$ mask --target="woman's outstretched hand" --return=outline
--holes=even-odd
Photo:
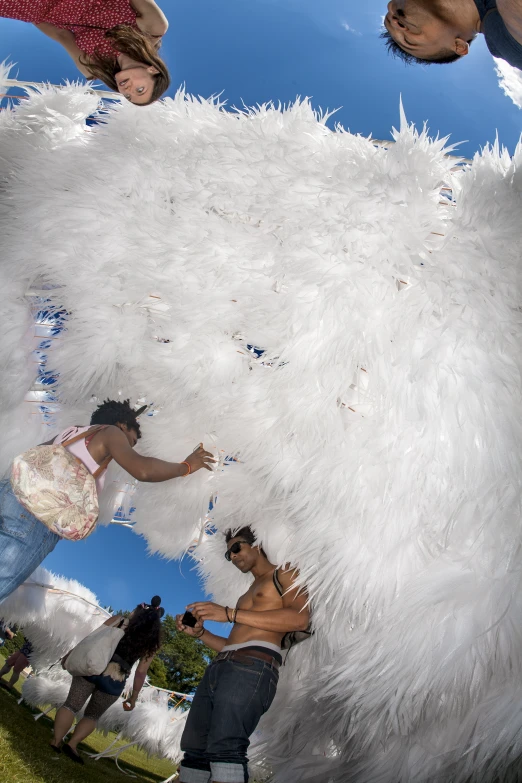
[[[190,472],[193,473],[202,468],[212,471],[212,463],[216,463],[217,461],[212,454],[204,449],[202,443],[183,461],[190,465]]]

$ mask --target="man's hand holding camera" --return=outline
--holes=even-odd
[[[190,618],[191,612],[185,612],[185,614],[180,614],[176,615],[176,626],[178,631],[186,634],[194,638],[200,638],[204,632],[203,622],[198,620],[193,614]]]
[[[212,602],[197,602],[188,606],[187,610],[191,612],[199,622],[212,621],[224,623],[230,622],[230,614],[227,615],[227,608]]]
[[[178,631],[181,631],[194,638],[200,638],[205,631],[204,626],[205,620],[225,623],[231,622],[230,609],[211,602],[197,602],[187,606],[187,611],[182,615],[180,614],[176,616],[176,623]]]

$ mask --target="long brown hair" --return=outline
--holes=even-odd
[[[157,69],[158,73],[153,75],[154,83],[152,94],[146,105],[154,102],[160,98],[168,88],[170,84],[170,76],[166,65],[158,55],[158,48],[150,36],[128,25],[120,24],[105,32],[105,36],[113,42],[115,50],[147,66],[152,66]],[[121,70],[116,57],[108,56],[98,53],[90,56],[85,63],[80,57],[80,62],[89,70],[93,77],[103,82],[111,89],[117,92],[119,88],[114,76]]]

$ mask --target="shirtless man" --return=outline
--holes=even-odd
[[[468,54],[470,45],[478,33],[482,33],[492,56],[505,60],[514,67],[522,69],[522,0],[392,0],[388,5],[388,12],[384,19],[385,31],[382,36],[387,44],[389,51],[409,63],[451,63]]]
[[[225,558],[243,573],[251,573],[255,580],[234,609],[209,602],[197,602],[186,607],[198,619],[194,628],[182,624],[182,614],[176,617],[178,630],[202,641],[219,654],[208,667],[194,697],[181,742],[184,757],[180,771],[179,783],[248,783],[247,751],[250,737],[262,716],[269,708],[276,693],[279,666],[282,662],[281,643],[286,633],[307,630],[310,622],[306,593],[296,587],[297,571],[289,568],[277,570],[259,547],[255,546],[255,536],[248,526],[233,533],[228,531]],[[234,624],[229,638],[215,635],[204,628],[205,620]]]

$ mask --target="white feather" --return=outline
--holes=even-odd
[[[514,714],[522,667],[520,582],[521,370],[520,258],[522,246],[522,146],[511,157],[496,144],[485,148],[467,168],[458,167],[446,142],[409,127],[403,112],[390,149],[339,128],[332,132],[306,101],[278,109],[269,105],[241,113],[225,112],[217,101],[197,100],[183,93],[145,110],[121,104],[95,132],[80,134],[83,88],[70,86],[62,100],[52,90],[31,98],[18,110],[0,115],[4,149],[2,211],[3,266],[1,282],[7,292],[0,363],[15,366],[13,390],[4,390],[10,407],[19,406],[27,383],[19,350],[25,327],[23,291],[38,276],[57,286],[48,297],[71,314],[51,360],[60,374],[61,425],[88,419],[92,399],[121,394],[153,402],[158,415],[143,421],[142,453],[179,462],[202,440],[222,456],[239,455],[239,462],[181,480],[138,487],[136,531],[146,538],[151,550],[176,558],[202,536],[210,497],[218,498],[212,520],[218,531],[250,523],[275,562],[298,565],[311,597],[316,633],[312,641],[291,653],[283,673],[281,693],[263,725],[259,753],[261,766],[271,765],[279,783],[309,780],[430,783],[437,776],[457,782],[487,783],[507,775],[521,738],[516,717],[504,733],[501,722]],[[223,559],[223,538],[218,535],[195,549],[199,570],[218,599],[232,604],[246,583]],[[440,186],[445,182],[453,194],[441,204]],[[265,350],[258,359],[248,346]]]

